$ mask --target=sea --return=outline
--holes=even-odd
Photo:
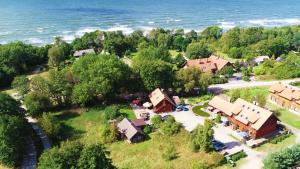
[[[187,31],[193,30],[200,31],[211,25],[216,25],[222,27],[225,31],[236,26],[246,27],[257,26],[271,27],[291,25],[300,25],[300,0],[0,0],[0,44],[3,44],[15,41],[24,41],[22,42],[38,45],[42,45],[53,42],[54,38],[59,36],[70,43],[74,38],[82,36],[84,33],[97,30],[110,31],[122,30],[126,35],[136,30],[142,30],[146,33],[152,29],[158,27],[170,29],[183,29]]]

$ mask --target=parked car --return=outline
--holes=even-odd
[[[221,142],[216,140],[212,140],[213,147],[216,151],[220,151],[225,149],[228,147],[223,143]]]
[[[170,117],[170,115],[164,115],[166,116],[161,116],[161,120],[164,121]]]
[[[176,107],[176,111],[189,111],[189,110],[186,106],[180,105]]]
[[[150,113],[146,112],[144,112],[140,114],[140,117],[145,120],[149,120],[150,116]]]

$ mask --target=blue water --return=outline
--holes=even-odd
[[[125,33],[129,33],[137,29],[141,29],[146,32],[155,27],[160,27],[173,29],[180,28],[187,30],[193,29],[200,31],[206,27],[212,25],[218,25],[226,30],[235,26],[262,26],[269,27],[300,24],[300,0],[0,0],[0,43],[7,43],[13,41],[20,40],[28,43],[39,44],[52,43],[54,36],[60,36],[67,41],[71,41],[74,37],[81,36],[85,33],[98,29],[111,31],[116,30],[121,30]]]

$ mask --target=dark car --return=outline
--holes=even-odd
[[[215,140],[212,141],[213,147],[216,151],[220,151],[227,148],[227,146],[223,143],[219,141]]]

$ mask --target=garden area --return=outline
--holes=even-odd
[[[210,114],[202,110],[203,109],[204,109],[208,106],[208,102],[207,102],[202,105],[196,106],[192,108],[192,111],[196,114],[203,117],[209,117],[210,115]]]
[[[183,128],[180,132],[174,135],[170,136],[165,135],[157,131],[149,134],[149,138],[146,141],[135,144],[130,144],[123,140],[105,144],[107,148],[110,152],[110,156],[113,162],[113,164],[119,168],[142,169],[150,168],[157,169],[173,168],[176,169],[187,169],[192,168],[192,165],[200,159],[211,165],[217,165],[220,161],[222,156],[217,153],[193,152],[189,147],[189,135]],[[74,140],[78,140],[84,144],[88,144],[103,143],[102,134],[106,124],[105,113],[103,113],[106,107],[98,107],[98,108],[71,110],[59,112],[55,114],[55,115],[63,125],[63,128],[60,134],[65,136],[64,141],[65,139]],[[176,158],[172,160],[166,160],[162,157],[164,152],[172,145],[175,145]],[[135,117],[132,109],[125,105],[119,105],[121,113],[129,119],[134,119]],[[228,167],[226,165],[221,167],[222,169]]]

